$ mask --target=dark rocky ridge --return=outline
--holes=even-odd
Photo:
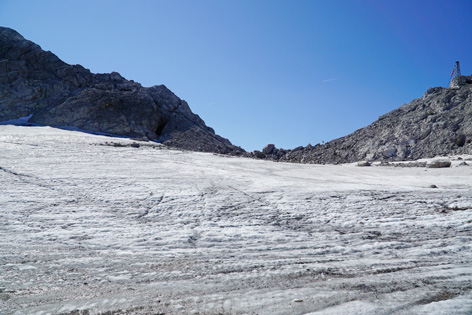
[[[254,151],[253,156],[260,158],[281,161],[323,164],[328,163],[350,163],[364,160],[371,161],[397,161],[414,160],[422,158],[430,158],[438,155],[459,154],[472,154],[472,76],[460,76],[453,79],[449,88],[436,87],[428,89],[423,96],[384,115],[367,127],[360,129],[349,135],[331,141],[323,145],[300,147],[292,150],[277,149],[272,145],[268,145],[262,151]]]
[[[197,151],[213,152],[238,155],[244,153],[242,149],[231,144],[230,141],[215,134],[214,130],[206,125],[202,119],[191,111],[187,103],[179,98],[162,84],[147,88],[135,82],[127,80],[115,72],[108,74],[94,74],[80,65],[69,65],[50,52],[42,50],[40,46],[23,38],[20,34],[9,28],[0,27],[0,121],[15,119],[33,114],[29,122],[52,126],[72,126],[85,130],[134,137],[140,137],[157,140],[176,147]]]

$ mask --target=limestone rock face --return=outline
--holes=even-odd
[[[193,113],[187,103],[179,98],[162,84],[147,88],[135,82],[127,80],[115,72],[108,74],[94,74],[80,65],[68,65],[50,52],[44,51],[36,44],[23,38],[20,34],[9,28],[0,27],[0,122],[33,114],[29,122],[52,126],[71,126],[90,131],[119,135],[154,139],[170,145],[189,150],[239,154],[245,153],[242,149],[233,145],[226,139],[216,135],[213,129],[208,127],[201,118]]]
[[[458,89],[462,86],[468,84],[472,84],[472,76],[455,76],[451,81],[449,87],[451,89]]]
[[[291,150],[278,150],[279,155],[270,154],[266,158],[281,161],[324,164],[328,163],[348,163],[362,161],[391,161],[414,160],[422,158],[430,158],[438,155],[459,154],[472,154],[472,76],[462,76],[457,79],[452,88],[437,87],[428,89],[423,96],[384,115],[370,125],[342,138],[336,139],[325,144],[298,148]]]

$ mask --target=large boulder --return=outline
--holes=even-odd
[[[274,144],[269,144],[267,145],[263,148],[262,153],[266,154],[267,155],[271,154],[275,154],[277,150]]]

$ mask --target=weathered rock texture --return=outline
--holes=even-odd
[[[367,127],[360,129],[349,135],[329,142],[323,145],[301,147],[291,150],[278,149],[271,146],[269,150],[255,152],[252,156],[282,161],[312,163],[347,163],[366,160],[371,161],[390,161],[413,160],[421,158],[430,158],[438,155],[459,154],[472,154],[472,76],[461,76],[453,79],[450,88],[437,87],[428,89],[423,96],[384,115]]]
[[[179,98],[163,85],[146,88],[135,82],[127,80],[115,72],[108,74],[94,74],[80,65],[70,65],[65,63],[52,53],[41,49],[38,45],[25,39],[18,33],[12,29],[0,27],[0,122],[33,114],[29,122],[52,126],[71,126],[90,131],[135,137],[143,137],[160,141],[166,144],[189,150],[239,154],[245,152],[241,148],[233,146],[229,141],[215,134],[214,130],[206,126],[203,120],[192,112],[187,103]]]

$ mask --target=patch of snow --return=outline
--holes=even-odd
[[[13,119],[5,121],[0,121],[0,125],[14,125],[21,126],[28,125],[29,123],[29,121],[33,115],[34,114],[30,114],[30,115],[23,117],[21,117],[17,119]]]

